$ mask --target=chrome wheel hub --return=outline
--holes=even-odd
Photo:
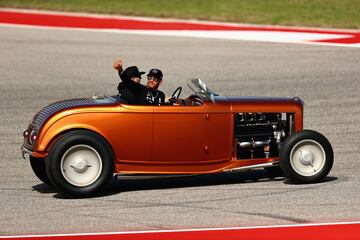
[[[80,159],[76,159],[72,162],[74,163],[69,166],[75,169],[74,170],[78,173],[83,173],[89,168],[87,167],[91,167],[91,166],[86,159],[84,159],[78,158]]]
[[[300,160],[302,164],[307,165],[312,165],[312,164],[314,160],[314,155],[311,151],[307,150],[300,150],[299,159]]]

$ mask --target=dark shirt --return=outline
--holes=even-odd
[[[146,94],[146,100],[149,104],[154,105],[164,105],[165,101],[165,95],[162,91],[156,90],[153,91],[149,90]]]
[[[164,104],[165,100],[165,94],[161,91],[156,90],[152,91],[145,86],[139,83],[132,81],[126,74],[126,72],[120,72],[119,70],[119,75],[122,81],[118,86],[118,92],[119,90],[118,96],[129,104],[140,105],[160,105]]]

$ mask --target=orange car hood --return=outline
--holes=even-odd
[[[242,97],[236,96],[229,96],[226,97],[231,105],[231,109],[233,112],[242,111],[255,111],[264,112],[283,111],[285,112],[292,111],[295,109],[302,109],[303,105],[303,101],[297,97],[292,98],[276,97],[258,97],[246,96]]]

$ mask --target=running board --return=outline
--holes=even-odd
[[[115,174],[116,179],[127,180],[135,180],[160,179],[171,178],[186,177],[198,175],[200,174]]]
[[[224,172],[242,171],[243,171],[256,168],[263,168],[270,167],[279,166],[279,162],[272,162],[270,163],[256,164],[254,165],[246,166],[230,169],[225,169]]]

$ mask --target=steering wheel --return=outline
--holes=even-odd
[[[168,101],[171,105],[172,104],[176,103],[179,98],[182,91],[182,87],[178,87],[173,93],[171,97],[171,99],[170,97]]]

